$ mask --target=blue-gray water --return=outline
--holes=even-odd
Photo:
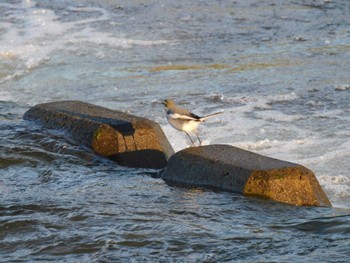
[[[62,1],[0,1],[0,262],[300,262],[347,262],[350,257],[350,140],[350,2],[346,0],[260,1],[255,0],[221,1],[137,1],[78,0]],[[224,114],[214,118],[201,127],[200,134],[205,144],[224,143],[241,147],[258,153],[301,164],[313,170],[335,208],[295,207],[229,193],[171,187],[151,176],[154,171],[126,168],[94,155],[91,150],[81,146],[60,132],[43,130],[40,126],[22,120],[23,112],[39,103],[60,100],[80,100],[150,118],[160,123],[176,151],[189,146],[188,138],[167,125],[160,101],[169,97],[200,115],[224,109]]]

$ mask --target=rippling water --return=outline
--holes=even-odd
[[[263,1],[106,1],[81,0],[65,1],[24,1],[0,1],[0,261],[5,262],[38,261],[75,262],[347,262],[349,257],[350,233],[350,141],[350,65],[350,4],[347,0]],[[44,130],[39,126],[22,120],[23,113],[35,104],[58,100],[80,100],[150,118],[160,123],[176,151],[189,146],[188,138],[167,125],[160,102],[163,98],[173,98],[199,115],[224,109],[224,114],[203,125],[200,134],[205,143],[226,143],[266,155],[302,164],[313,170],[335,208],[318,208],[296,207],[238,195],[201,189],[187,189],[168,186],[153,175],[158,171],[126,168],[94,155],[91,150],[78,144],[61,132]]]

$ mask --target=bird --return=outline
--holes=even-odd
[[[197,128],[200,123],[205,122],[205,120],[209,118],[223,113],[223,111],[218,112],[203,116],[199,116],[191,112],[186,109],[179,107],[173,100],[169,99],[165,99],[162,103],[165,107],[167,119],[169,124],[177,130],[185,132],[194,147],[194,142],[188,132],[193,132],[196,136],[200,146],[202,143],[197,132]]]

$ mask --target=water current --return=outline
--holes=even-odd
[[[195,1],[145,0],[111,1],[107,0],[9,1],[0,0],[0,262],[348,262],[350,257],[350,116],[350,2],[346,0],[277,0]],[[224,114],[213,118],[199,128],[204,144],[230,144],[265,155],[301,164],[313,170],[334,208],[296,207],[230,193],[174,187],[153,176],[157,171],[122,167],[96,155],[61,132],[48,130],[22,119],[24,112],[36,104],[61,100],[79,100],[149,118],[160,123],[176,152],[190,145],[185,135],[173,129],[167,124],[161,101],[169,97],[199,115],[224,110]]]

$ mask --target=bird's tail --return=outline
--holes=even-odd
[[[220,111],[220,112],[213,113],[202,117],[198,120],[203,121],[204,121],[209,118],[214,116],[219,115],[224,113],[224,111]]]

